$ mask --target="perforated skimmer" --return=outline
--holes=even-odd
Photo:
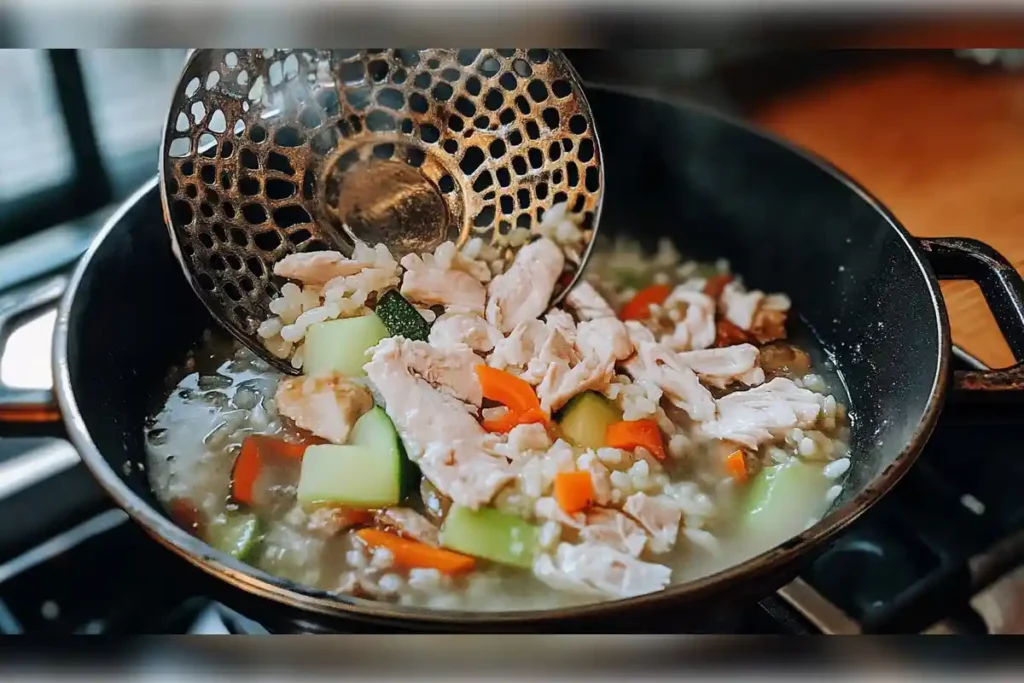
[[[506,268],[522,240],[505,238],[519,227],[536,233],[544,212],[561,201],[582,218],[583,245],[566,249],[566,269],[551,302],[557,303],[577,278],[590,249],[600,214],[603,178],[600,150],[589,107],[575,72],[562,53],[552,50],[428,50],[194,50],[175,90],[164,133],[160,164],[162,202],[175,253],[193,288],[215,318],[250,349],[285,372],[297,371],[268,353],[255,332],[284,281],[273,275],[273,264],[289,253],[334,249],[350,255],[355,240],[386,244],[395,256],[428,252],[448,239],[461,246],[475,236],[499,248]]]

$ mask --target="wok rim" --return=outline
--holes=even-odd
[[[124,217],[155,190],[159,201],[158,174],[129,196],[107,221],[75,269],[60,304],[53,339],[54,389],[69,437],[90,472],[107,494],[156,540],[197,567],[243,591],[301,611],[338,618],[352,618],[368,622],[442,627],[446,625],[491,626],[540,624],[561,621],[595,619],[674,604],[685,605],[722,595],[728,586],[778,572],[839,534],[888,493],[913,465],[937,423],[948,390],[951,341],[947,314],[936,276],[909,233],[878,199],[843,171],[822,158],[752,124],[683,99],[632,89],[590,84],[591,88],[621,96],[644,99],[690,110],[740,128],[803,158],[840,182],[879,213],[909,251],[929,292],[938,336],[938,356],[929,397],[911,437],[895,459],[857,495],[807,529],[771,549],[719,571],[647,595],[544,610],[473,612],[404,607],[367,599],[342,596],[292,583],[240,562],[189,534],[161,511],[147,503],[121,479],[93,441],[74,395],[68,360],[70,318],[83,277],[110,234],[120,227]]]

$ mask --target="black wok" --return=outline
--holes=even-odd
[[[820,522],[769,552],[710,576],[638,598],[542,612],[474,614],[413,610],[356,599],[339,598],[271,577],[209,547],[170,521],[152,494],[144,470],[143,421],[169,366],[179,361],[211,321],[172,257],[155,178],[127,201],[106,226],[73,275],[61,305],[55,335],[55,391],[66,430],[90,470],[106,490],[151,536],[221,581],[212,581],[264,619],[297,619],[310,628],[344,628],[341,618],[356,618],[394,627],[444,629],[584,629],[604,616],[624,628],[629,617],[667,609],[676,628],[736,601],[765,595],[794,577],[805,559],[889,491],[913,463],[931,433],[945,401],[952,396],[997,398],[1019,390],[1024,371],[952,373],[949,368],[951,342],[937,279],[966,278],[978,281],[1014,352],[1024,358],[1024,284],[1010,265],[987,246],[967,239],[912,239],[881,204],[846,176],[821,161],[750,128],[689,105],[596,88],[588,94],[600,128],[607,176],[602,230],[627,229],[646,239],[669,234],[686,253],[700,258],[727,257],[753,287],[789,293],[804,325],[820,338],[848,388],[854,421],[851,448],[854,461],[844,493]]]

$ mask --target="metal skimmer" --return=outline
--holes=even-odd
[[[333,249],[350,254],[356,237],[370,244],[384,242],[396,256],[430,251],[448,239],[460,245],[476,236],[500,248],[507,265],[516,251],[502,238],[519,226],[535,232],[544,211],[563,201],[584,217],[585,245],[567,254],[567,269],[551,303],[557,303],[574,282],[588,254],[600,213],[603,176],[600,151],[591,113],[575,72],[562,53],[552,50],[196,50],[190,56],[175,91],[160,152],[161,194],[175,252],[192,286],[214,317],[251,349],[286,373],[297,371],[268,354],[255,332],[283,282],[272,274],[273,264],[289,253]]]

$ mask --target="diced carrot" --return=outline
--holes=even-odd
[[[594,489],[591,474],[587,471],[568,471],[557,473],[554,480],[554,496],[560,508],[568,514],[573,514],[591,506],[594,501]]]
[[[605,441],[610,447],[628,450],[632,450],[638,447],[643,447],[659,460],[664,459],[666,455],[661,432],[656,421],[652,419],[645,419],[633,421],[622,421],[610,424],[606,430]]]
[[[497,402],[507,407],[510,411],[520,414],[525,414],[532,409],[540,410],[540,403],[532,386],[524,380],[509,373],[480,363],[474,367],[479,380],[484,398]]]
[[[310,444],[300,444],[294,443],[275,437],[260,435],[252,435],[245,438],[251,440],[257,444],[261,456],[277,457],[295,460],[301,460],[306,448]]]
[[[716,328],[716,337],[714,346],[718,348],[731,346],[749,342],[751,338],[747,332],[727,319],[723,318],[717,321]]]
[[[435,569],[445,574],[456,574],[472,571],[475,566],[474,558],[447,550],[434,547],[390,533],[370,528],[365,528],[354,532],[369,547],[383,547],[390,551],[395,565],[401,568],[408,569],[418,568]]]
[[[727,284],[734,280],[734,275],[722,274],[708,278],[704,288],[704,293],[708,296],[717,301],[722,294]]]
[[[248,505],[253,505],[253,489],[261,469],[260,451],[258,441],[249,437],[243,440],[241,450],[235,461],[232,474],[232,496],[236,502]]]
[[[286,441],[280,438],[263,435],[249,435],[243,441],[241,450],[235,462],[232,477],[232,495],[236,502],[253,505],[253,488],[261,470],[265,458],[278,458],[286,460],[301,460],[307,446]]]
[[[746,483],[748,476],[744,452],[738,449],[727,456],[725,462],[726,470],[737,483]]]
[[[641,320],[648,317],[650,313],[649,309],[652,304],[661,304],[667,299],[672,290],[669,285],[661,284],[656,284],[647,287],[636,293],[632,299],[623,306],[619,316],[620,320]]]

